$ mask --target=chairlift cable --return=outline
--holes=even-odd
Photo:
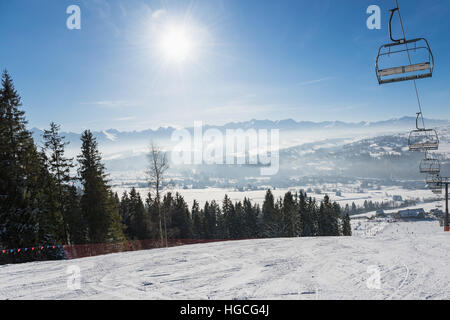
[[[413,80],[418,104],[419,110],[421,114],[422,124],[423,124],[423,128],[425,128],[424,116],[422,110],[419,94],[416,82],[416,80]],[[398,0],[395,0],[399,17],[401,27],[403,35],[404,40],[406,41],[406,35],[399,7]],[[410,64],[412,64],[412,62],[409,51],[408,45],[409,44],[405,43],[406,49],[408,50],[406,50]]]

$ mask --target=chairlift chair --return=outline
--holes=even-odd
[[[422,160],[420,164],[420,173],[439,174],[440,172],[440,164],[439,160],[427,154],[426,153],[425,159]]]
[[[442,177],[438,174],[428,174],[426,178],[426,182],[429,188],[432,189],[442,188]]]
[[[429,183],[428,186],[429,190],[435,194],[438,195],[442,194],[442,184],[436,183]]]
[[[434,68],[434,57],[429,44],[425,38],[418,38],[410,40],[402,39],[394,39],[392,35],[392,20],[395,12],[399,11],[398,7],[391,10],[391,16],[389,22],[389,32],[392,43],[382,45],[379,49],[376,61],[376,73],[379,84],[384,84],[411,80],[415,80],[432,77]],[[408,63],[403,65],[386,68],[381,67],[381,61],[384,58],[398,57],[406,53],[408,56]],[[412,63],[410,56],[410,52],[420,53],[424,53],[427,59],[418,63]]]
[[[421,112],[418,112],[416,120],[416,130],[411,131],[410,133],[408,142],[410,151],[427,151],[438,150],[439,146],[439,138],[436,130],[432,129],[419,128],[418,121]]]

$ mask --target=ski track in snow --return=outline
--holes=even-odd
[[[0,266],[0,299],[231,299],[382,299],[450,299],[450,278],[449,263],[450,235],[443,232],[437,221],[397,222],[357,220],[352,222],[354,229],[354,237],[295,238],[251,240],[204,244],[122,253],[65,261],[39,262],[15,265]],[[76,265],[81,269],[81,289],[71,291],[67,285],[68,278],[67,267]],[[371,275],[368,271],[369,266],[378,266],[381,284],[379,289],[368,288],[367,281]]]

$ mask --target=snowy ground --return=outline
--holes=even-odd
[[[196,245],[107,255],[68,261],[47,262],[0,266],[0,299],[450,299],[450,235],[443,232],[437,221],[398,222],[354,220],[354,237],[277,239],[253,240]],[[67,273],[69,267],[80,268],[80,288],[75,291],[66,285],[70,277]]]

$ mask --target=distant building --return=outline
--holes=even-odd
[[[399,202],[403,201],[402,196],[398,195],[394,195],[393,197],[393,201],[401,201]]]
[[[444,214],[442,210],[438,209],[434,209],[430,210],[430,213],[435,216],[440,217],[438,216],[443,216]]]
[[[416,218],[420,219],[421,218],[425,218],[425,212],[423,208],[419,208],[417,209],[407,209],[398,211],[397,215],[401,218]]]

